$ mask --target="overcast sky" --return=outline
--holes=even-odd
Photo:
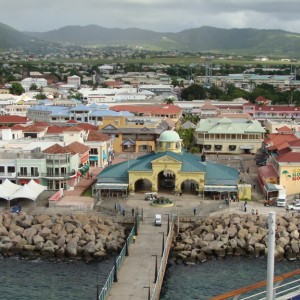
[[[178,32],[186,29],[204,26],[212,26],[220,28],[247,28],[270,29],[280,29],[300,33],[300,0],[47,0],[0,0],[0,21],[20,31],[47,31],[70,25],[87,25],[94,24],[109,28],[129,28],[133,27],[162,32]]]

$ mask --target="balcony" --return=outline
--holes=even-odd
[[[17,175],[18,178],[24,178],[39,177],[40,175],[40,173],[38,172],[30,173],[26,173],[18,172]]]
[[[75,175],[76,173],[74,170],[73,172],[67,173],[41,173],[41,177],[45,178],[54,179],[67,179]]]
[[[16,172],[10,173],[12,172],[0,172],[0,177],[11,178],[16,178]]]

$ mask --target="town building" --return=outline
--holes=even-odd
[[[243,199],[248,196],[249,197],[251,189],[245,189],[244,185],[239,185],[239,173],[237,169],[213,162],[207,161],[204,157],[191,154],[182,150],[182,141],[176,131],[167,130],[162,133],[157,140],[157,148],[151,153],[139,157],[135,159],[128,159],[127,161],[107,167],[98,175],[97,182],[94,187],[94,192],[96,197],[100,198],[113,196],[120,197],[128,193],[143,192],[174,192],[179,195],[192,193],[200,196],[209,195],[213,198],[214,194],[221,198],[226,194],[226,197],[232,193]]]
[[[194,136],[195,136],[196,144],[199,148],[200,152],[209,153],[217,153],[240,154],[256,153],[261,147],[265,132],[261,125],[258,121],[249,119],[229,118],[224,117],[222,118],[213,118],[201,119],[196,128]]]

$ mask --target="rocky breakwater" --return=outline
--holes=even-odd
[[[8,256],[19,255],[25,257],[32,257],[41,256],[62,259],[66,258],[71,259],[81,259],[88,260],[105,258],[110,254],[118,253],[121,248],[125,243],[126,237],[124,228],[110,219],[105,219],[96,215],[75,214],[73,215],[62,214],[52,215],[43,214],[35,216],[22,212],[18,214],[4,213],[0,214],[0,253],[4,256]]]
[[[180,226],[179,235],[174,238],[172,249],[172,257],[179,261],[188,262],[204,262],[209,259],[216,258],[223,258],[226,256],[240,256],[257,257],[267,255],[268,235],[267,217],[260,215],[240,215],[236,214],[224,215],[213,217],[208,217],[200,221],[190,224],[182,223]],[[275,255],[275,260],[281,260],[285,258],[293,260],[300,258],[300,243],[299,239],[300,221],[300,214],[287,213],[281,216],[277,216]]]

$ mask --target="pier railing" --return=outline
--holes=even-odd
[[[300,269],[278,276],[274,277],[274,299],[281,300],[292,299],[292,298],[300,295]],[[242,300],[268,300],[266,297],[266,289],[267,281],[262,281],[233,291],[211,298],[210,300],[223,300],[227,299]]]
[[[117,274],[125,258],[125,256],[128,256],[128,249],[129,245],[133,242],[133,237],[137,235],[138,233],[138,229],[140,221],[140,217],[137,213],[134,225],[127,238],[125,244],[122,249],[119,255],[115,260],[115,262],[113,267],[106,281],[102,287],[100,294],[98,289],[97,292],[97,299],[100,300],[105,300],[108,295],[109,291],[112,286],[113,282],[117,282]]]
[[[173,236],[174,232],[174,218],[172,218],[169,230],[169,233],[167,237],[164,245],[164,249],[159,269],[157,275],[157,279],[154,286],[152,291],[151,300],[158,300],[159,298],[160,293],[167,264]]]

